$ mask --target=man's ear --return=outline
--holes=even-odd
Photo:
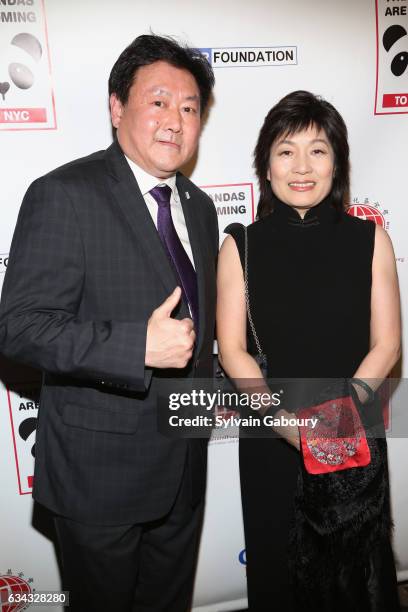
[[[111,121],[114,128],[118,128],[119,126],[123,111],[123,106],[121,102],[118,98],[115,93],[112,93],[109,100],[110,106]]]

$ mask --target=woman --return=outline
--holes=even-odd
[[[385,378],[399,357],[400,337],[399,292],[393,250],[388,234],[379,226],[347,215],[344,210],[349,187],[349,150],[345,123],[332,105],[308,92],[298,91],[285,96],[266,116],[255,150],[255,166],[260,188],[257,221],[248,228],[248,276],[251,313],[262,348],[267,357],[268,378],[360,378],[373,387]],[[385,439],[370,441],[373,465],[378,469],[376,497],[364,508],[355,494],[340,512],[356,512],[324,534],[312,533],[304,519],[302,496],[307,478],[299,451],[298,430],[280,430],[281,437],[273,439],[240,439],[240,471],[247,558],[248,599],[251,612],[302,610],[357,612],[390,612],[398,609],[395,572],[390,540],[389,496]],[[244,241],[242,227],[231,226],[219,256],[217,329],[220,361],[227,374],[234,379],[261,379],[262,373],[254,357],[256,350],[247,320],[243,275]],[[337,472],[335,476],[349,494],[347,484],[362,468]],[[356,386],[360,401],[367,399],[365,390]],[[363,410],[378,414],[378,406],[366,405]],[[323,510],[327,510],[331,500],[322,499]]]

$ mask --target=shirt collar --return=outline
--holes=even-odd
[[[129,158],[125,154],[125,157],[135,177],[142,195],[145,196],[150,190],[158,185],[162,185],[164,184],[168,185],[171,189],[174,197],[177,199],[176,188],[176,174],[166,179],[159,179],[148,173],[139,166]]]
[[[340,220],[340,215],[331,204],[330,194],[318,204],[312,207],[308,210],[303,218],[299,214],[294,208],[284,203],[272,192],[273,217],[289,226],[305,228],[317,226],[323,224],[332,224]]]

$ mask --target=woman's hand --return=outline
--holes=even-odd
[[[300,450],[300,440],[298,427],[295,425],[280,425],[273,428],[279,435],[298,450]],[[286,410],[282,409],[275,414],[275,418],[279,418],[283,417],[287,419],[297,419],[296,414],[287,412]]]

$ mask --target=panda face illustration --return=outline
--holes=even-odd
[[[11,45],[19,50],[20,61],[10,61],[8,65],[8,71],[9,81],[0,82],[0,94],[4,100],[12,84],[21,90],[25,90],[29,89],[33,86],[35,81],[34,68],[33,64],[40,62],[43,52],[42,46],[38,38],[31,34],[27,33],[19,33],[12,38]]]
[[[390,70],[395,77],[399,77],[404,74],[408,67],[408,50],[400,50],[396,47],[401,47],[401,43],[408,48],[408,35],[407,31],[403,26],[396,24],[390,26],[385,30],[382,41],[384,49],[388,52],[395,54],[390,63]]]

